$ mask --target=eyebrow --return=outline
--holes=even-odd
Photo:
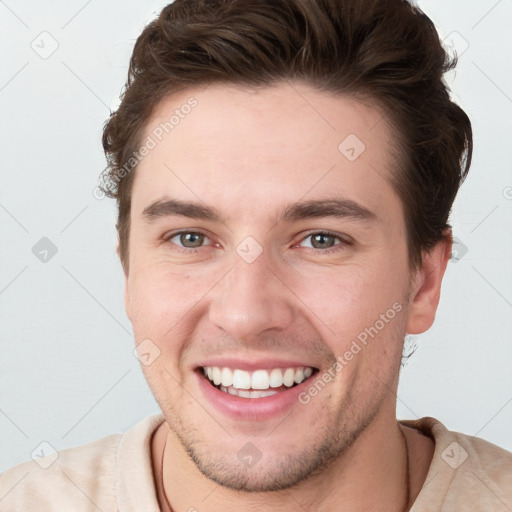
[[[184,216],[189,218],[216,221],[220,221],[221,220],[220,216],[214,208],[202,205],[198,203],[173,199],[165,199],[154,202],[143,210],[142,215],[150,222],[159,218],[171,216]]]
[[[294,203],[287,206],[277,221],[282,222],[290,222],[324,217],[347,218],[356,220],[371,221],[377,220],[376,214],[357,202],[343,198],[336,199],[314,200]],[[147,221],[151,222],[159,218],[174,216],[182,216],[199,220],[207,220],[217,222],[223,222],[222,217],[215,208],[194,202],[163,198],[151,204],[143,210],[142,215]]]
[[[315,200],[303,202],[295,203],[287,207],[279,221],[294,221],[313,218],[327,217],[344,218],[349,218],[357,220],[372,221],[377,220],[377,215],[362,205],[352,200],[341,198],[339,199]]]

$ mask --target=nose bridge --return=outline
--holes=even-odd
[[[269,329],[283,329],[291,323],[293,314],[293,308],[290,299],[292,295],[276,274],[267,255],[262,254],[252,262],[237,254],[233,259],[233,265],[231,271],[226,275],[212,299],[209,313],[210,321],[215,325],[230,333],[234,338],[244,340],[256,336]]]

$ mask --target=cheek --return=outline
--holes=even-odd
[[[196,292],[190,291],[190,278],[182,274],[178,275],[160,271],[153,266],[149,265],[143,269],[134,269],[130,284],[131,321],[135,337],[135,343],[144,348],[143,352],[149,352],[152,357],[157,354],[151,364],[144,364],[143,360],[142,370],[157,399],[168,395],[170,389],[174,389],[180,378],[180,372],[178,366],[180,355],[197,322],[196,317],[197,311],[194,306],[197,302]]]
[[[379,337],[396,337],[396,326],[402,316],[400,312],[405,310],[404,298],[405,292],[404,275],[391,265],[352,265],[348,267],[331,268],[312,276],[302,275],[294,278],[292,287],[303,304],[302,310],[318,328],[327,343],[335,353],[343,353],[358,336],[364,341],[369,329],[374,335],[376,322]]]
[[[205,295],[211,285],[212,276],[202,276],[193,275],[184,268],[170,269],[168,265],[161,265],[157,263],[133,268],[129,281],[129,295],[128,299],[132,324],[137,337],[144,336],[162,339],[186,325],[188,319],[195,316],[200,308],[199,299]]]
[[[132,318],[135,326],[142,325],[148,322],[153,323],[164,316],[168,308],[168,304],[173,301],[173,288],[162,280],[155,279],[151,273],[142,272],[137,274],[132,281],[130,291],[130,299],[132,306]]]

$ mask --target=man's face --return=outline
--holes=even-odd
[[[401,353],[409,311],[410,275],[408,271],[406,233],[401,203],[390,184],[392,133],[379,111],[343,97],[329,95],[299,84],[285,84],[255,92],[221,84],[177,94],[160,104],[145,133],[158,142],[137,168],[133,189],[126,305],[138,343],[156,359],[142,369],[170,427],[199,468],[209,478],[235,489],[268,490],[289,486],[322,469],[349,446],[368,426],[395,420],[395,394]],[[161,126],[193,96],[198,105],[184,109],[167,136],[161,137]],[[205,372],[217,381],[224,378],[220,386],[210,382]]]

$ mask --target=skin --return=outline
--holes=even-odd
[[[404,335],[422,333],[432,325],[439,300],[441,281],[450,255],[451,237],[436,245],[416,271],[409,270],[405,225],[401,204],[390,183],[394,134],[378,108],[316,90],[302,83],[282,84],[259,90],[216,84],[175,94],[160,103],[146,129],[145,137],[193,95],[199,103],[139,164],[133,187],[129,249],[129,271],[126,275],[125,304],[138,343],[148,338],[160,349],[160,356],[142,370],[166,420],[153,437],[152,448],[155,479],[162,510],[168,510],[163,490],[174,510],[297,510],[298,504],[306,510],[367,511],[399,511],[410,506],[423,484],[433,455],[433,441],[414,430],[397,424],[396,395]],[[269,357],[289,357],[326,372],[360,334],[395,304],[402,306],[400,311],[306,406],[298,402],[285,412],[266,419],[235,420],[213,407],[200,390],[195,369],[206,357],[234,356],[247,361]],[[287,206],[298,201],[342,198],[356,202],[375,214],[373,219],[327,216],[289,221],[278,220]],[[176,214],[150,219],[142,213],[153,203],[171,198],[215,207],[222,220],[193,219]],[[367,147],[352,163],[337,148],[349,134],[355,134]],[[235,249],[249,235],[264,249],[255,262],[247,263]],[[253,468],[241,465],[236,453],[249,441],[261,452],[261,458]],[[203,245],[191,249],[176,230],[204,233]],[[405,504],[406,449],[401,431],[406,435],[410,465],[411,501]],[[337,234],[318,243],[310,235],[327,230]],[[165,453],[162,489],[160,468],[165,444]]]

